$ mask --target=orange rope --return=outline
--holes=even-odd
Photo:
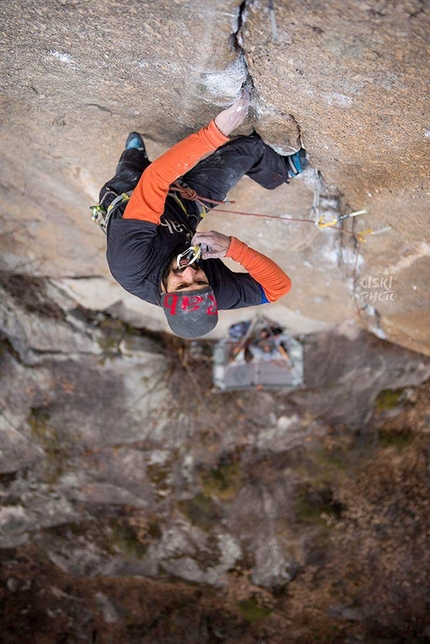
[[[189,187],[180,185],[180,184],[176,182],[171,185],[170,190],[178,192],[181,197],[188,200],[199,202],[203,207],[207,207],[204,202],[214,204],[213,209],[216,205],[225,204],[231,204],[236,202],[234,201],[220,201],[211,199],[204,197],[204,198],[197,194],[195,190]],[[210,210],[211,208],[209,205],[208,207]]]

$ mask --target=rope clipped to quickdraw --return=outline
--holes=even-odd
[[[370,228],[360,233],[353,231],[349,231],[339,227],[335,225],[347,219],[361,215],[366,214],[366,210],[361,210],[350,213],[340,215],[327,222],[324,220],[324,216],[319,217],[315,222],[318,228],[323,229],[329,227],[344,233],[353,235],[358,241],[362,242],[366,241],[365,237],[370,234],[374,234],[374,230]]]
[[[355,257],[352,280],[353,284],[353,293],[352,297],[356,306],[358,315],[362,321],[362,310],[358,304],[357,297],[355,293],[356,289],[358,265],[358,260],[361,243],[367,242],[367,236],[374,236],[390,230],[392,226],[387,226],[379,230],[375,231],[371,228],[358,232],[348,230],[338,225],[345,220],[366,214],[366,210],[363,209],[334,217],[329,221],[325,221],[324,215],[320,216],[319,205],[320,207],[320,195],[322,184],[320,173],[316,172],[314,198],[311,214],[315,219],[296,218],[285,215],[269,215],[217,208],[217,212],[242,216],[250,216],[268,219],[276,219],[279,221],[286,221],[308,223],[315,225],[321,230],[326,228],[330,228],[339,232],[353,236],[356,242],[355,253]],[[170,190],[177,193],[182,198],[194,201],[200,205],[203,209],[205,215],[207,210],[211,210],[220,205],[227,205],[234,204],[236,201],[220,201],[202,197],[194,190],[177,182],[171,186]]]
[[[347,219],[366,213],[365,209],[346,214],[333,218],[330,222],[325,222],[323,216],[317,218],[315,222],[309,219],[298,218],[282,215],[271,215],[224,209],[217,208],[217,212],[245,216],[249,216],[287,221],[316,224],[321,229],[329,227],[343,233],[352,235],[360,241],[365,241],[366,235],[375,235],[384,232],[388,229],[386,228],[376,232],[372,229],[368,229],[360,233],[358,233],[341,228],[335,225]],[[170,191],[178,193],[181,198],[194,201],[200,205],[205,211],[213,209],[219,205],[228,205],[236,203],[234,200],[216,200],[200,196],[194,189],[176,182],[170,187]],[[318,202],[314,203],[312,211],[318,214]]]

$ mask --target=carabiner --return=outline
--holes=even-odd
[[[183,269],[191,265],[199,259],[202,253],[202,249],[200,245],[196,245],[190,247],[183,252],[177,255],[176,261],[176,265],[177,269]]]

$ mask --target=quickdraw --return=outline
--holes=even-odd
[[[319,228],[323,228],[336,226],[339,222],[343,221],[349,218],[355,217],[364,214],[366,214],[366,210],[360,210],[356,211],[335,217],[330,221],[326,222],[323,215],[315,222]]]
[[[366,242],[366,236],[373,236],[387,231],[391,229],[391,226],[387,226],[377,231],[375,231],[371,228],[365,230],[360,232],[353,232],[342,229],[337,228],[338,223],[347,219],[361,215],[366,214],[366,210],[360,210],[356,211],[335,217],[330,221],[325,221],[323,215],[316,220],[315,224],[321,229],[331,227],[341,231],[345,233],[349,233],[356,237],[359,242]]]

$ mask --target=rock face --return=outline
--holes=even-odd
[[[184,344],[165,336],[142,332],[108,315],[85,310],[45,279],[3,276],[0,306],[0,558],[5,565],[6,585],[0,592],[11,643],[16,631],[12,615],[30,610],[43,632],[46,614],[52,620],[47,641],[54,641],[52,632],[79,632],[81,639],[88,638],[89,624],[99,614],[104,626],[138,624],[140,618],[130,614],[133,594],[130,578],[155,600],[169,589],[191,609],[190,584],[201,588],[202,601],[221,602],[219,608],[230,628],[233,610],[247,623],[271,615],[275,593],[325,559],[320,552],[344,506],[333,497],[339,472],[363,458],[363,444],[378,441],[374,413],[392,415],[416,401],[416,386],[430,376],[430,359],[351,328],[309,335],[305,339],[305,389],[290,394],[255,391],[220,395],[211,391],[211,369],[207,345],[195,360]],[[85,602],[88,612],[75,614],[70,588],[78,578],[91,590]],[[104,592],[104,579],[126,588],[125,603]],[[289,619],[281,608],[273,624],[278,634],[270,641],[277,642]],[[349,616],[348,601],[324,618],[329,623]],[[200,641],[194,631],[187,631],[185,642]],[[163,641],[149,625],[150,641]],[[39,606],[39,596],[46,594],[45,583],[50,597]],[[129,642],[147,641],[132,633]],[[41,565],[43,577],[33,573]]]
[[[108,316],[73,308],[73,301],[40,279],[3,278],[0,314],[2,341],[0,389],[1,393],[0,476],[6,477],[0,520],[0,546],[7,549],[36,542],[63,571],[77,575],[124,575],[133,573],[151,577],[174,577],[219,587],[227,585],[227,572],[246,558],[254,585],[270,588],[286,582],[293,562],[291,540],[274,529],[280,522],[288,525],[294,514],[296,452],[315,449],[334,426],[352,432],[365,426],[374,412],[375,399],[382,390],[415,386],[430,376],[429,359],[363,333],[327,332],[309,336],[305,341],[305,388],[287,396],[261,392],[221,395],[211,392],[211,364],[200,355],[195,362],[182,345],[165,345],[160,337],[151,338]],[[265,484],[269,462],[278,474]]]
[[[105,238],[89,219],[88,205],[96,202],[99,187],[112,175],[127,132],[135,128],[144,134],[151,158],[159,155],[170,145],[207,122],[234,99],[247,76],[254,85],[248,130],[254,126],[272,146],[284,153],[297,149],[301,139],[308,151],[312,168],[305,176],[270,194],[244,179],[236,190],[237,209],[276,217],[269,220],[213,213],[204,225],[241,237],[279,262],[292,276],[294,289],[272,312],[293,331],[313,332],[345,322],[361,326],[406,347],[427,353],[430,347],[428,309],[429,250],[425,204],[425,145],[429,135],[424,104],[428,79],[424,42],[429,23],[427,5],[419,0],[338,3],[275,3],[272,24],[267,4],[259,1],[186,2],[182,0],[142,3],[132,0],[125,11],[114,2],[51,0],[41,3],[29,0],[24,11],[19,3],[9,2],[1,9],[2,123],[2,266],[8,271],[48,276],[72,293],[78,303],[96,310],[109,310],[125,320],[158,330],[166,327],[157,310],[126,294],[109,276],[104,257]],[[392,228],[356,247],[353,236],[279,219],[282,214],[312,220],[317,210],[328,217],[364,208],[368,214],[353,221],[355,230]],[[238,318],[236,314],[224,314],[218,333]]]
[[[274,109],[279,119],[283,113],[292,114],[300,127],[303,143],[310,153],[311,163],[321,171],[330,190],[339,196],[343,211],[364,209],[368,212],[357,227],[379,229],[389,225],[393,230],[373,239],[360,249],[364,259],[360,271],[361,276],[391,277],[396,298],[392,299],[379,288],[366,295],[366,288],[358,289],[361,302],[372,303],[378,313],[380,325],[391,340],[419,349],[428,344],[428,303],[423,280],[428,280],[430,273],[427,186],[428,182],[428,166],[425,160],[429,134],[425,103],[429,76],[425,48],[429,24],[428,8],[420,0],[395,3],[357,1],[346,3],[276,3],[277,40],[272,37],[267,9],[259,1],[247,3],[242,40],[248,66],[262,105],[269,107],[262,132],[274,147],[281,144],[279,124],[269,114]]]
[[[265,641],[282,644],[294,618],[296,642],[334,641],[347,622],[351,641],[388,641],[428,635],[426,606],[417,617],[423,598],[428,513],[417,522],[428,495],[425,437],[428,433],[428,399],[416,388],[430,377],[429,247],[424,197],[425,182],[424,145],[429,136],[423,101],[429,80],[423,48],[428,28],[428,6],[420,0],[328,2],[273,2],[274,14],[265,2],[167,0],[120,3],[110,0],[28,0],[24,5],[14,0],[1,6],[1,109],[0,356],[0,556],[0,611],[8,621],[11,643],[33,631],[33,614],[22,597],[31,597],[48,641],[99,641],[162,642],[178,642],[177,633],[184,633],[184,642]],[[246,133],[253,127],[277,150],[287,155],[304,143],[312,166],[299,178],[269,194],[245,177],[232,193],[237,214],[211,212],[201,226],[237,236],[277,261],[293,278],[292,294],[266,310],[269,316],[300,336],[305,348],[305,388],[292,393],[257,391],[217,395],[211,391],[210,342],[202,344],[197,358],[190,346],[168,335],[162,312],[125,293],[110,277],[105,261],[105,237],[90,220],[88,206],[97,201],[99,187],[112,175],[128,131],[141,130],[152,158],[207,122],[233,101],[245,80],[254,88]],[[307,601],[326,562],[328,541],[340,557],[351,543],[371,570],[378,546],[390,560],[377,556],[382,585],[368,582],[357,602],[355,570],[330,559],[321,618],[318,595]],[[367,214],[339,225],[340,230],[316,227],[313,221],[363,209]],[[390,611],[381,620],[368,597],[384,586]],[[214,338],[245,314],[238,311],[222,314]],[[402,411],[411,415],[384,431],[379,424]],[[185,607],[197,606],[203,617],[189,624]],[[389,231],[359,240],[358,233],[390,226]],[[368,538],[354,543],[357,521]],[[402,528],[384,523],[395,516]],[[387,632],[395,617],[400,630]],[[269,628],[259,626],[273,612]],[[390,550],[379,541],[390,535]],[[108,586],[119,578],[117,594]]]

